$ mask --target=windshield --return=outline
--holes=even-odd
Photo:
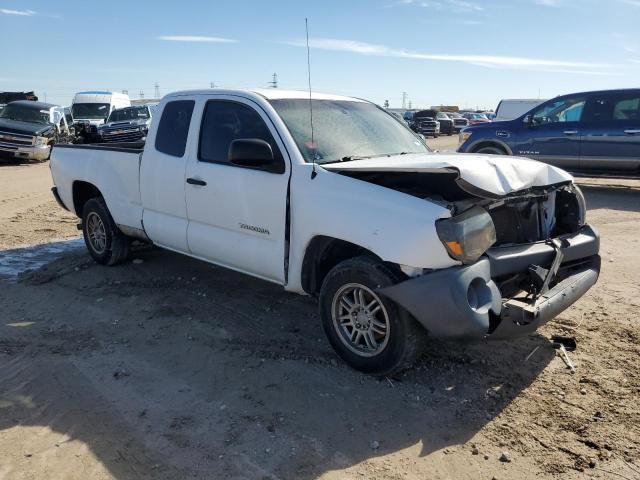
[[[301,153],[307,162],[315,161],[320,164],[365,157],[370,157],[406,153],[425,153],[429,151],[427,146],[405,126],[396,120],[389,114],[375,105],[366,102],[325,100],[313,100],[314,144],[311,139],[309,100],[297,99],[278,99],[270,102],[281,117],[294,139]]]
[[[146,119],[150,119],[149,109],[145,106],[140,107],[129,107],[121,109],[114,110],[109,117],[108,122],[115,122],[135,120]]]
[[[72,105],[73,117],[79,119],[103,119],[107,117],[109,113],[110,105],[105,103],[76,103]]]
[[[0,112],[0,118],[39,124],[50,124],[50,115],[49,110],[41,110],[37,108],[27,107],[20,105],[7,104]]]

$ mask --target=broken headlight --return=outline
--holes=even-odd
[[[436,225],[437,234],[444,245],[450,256],[464,263],[473,263],[496,242],[496,233],[492,218],[486,210],[479,206],[475,206],[459,215],[447,219],[437,220]]]

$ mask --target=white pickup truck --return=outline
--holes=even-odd
[[[89,254],[99,263],[111,265],[127,258],[130,239],[142,239],[162,247],[280,284],[288,291],[318,296],[322,325],[332,346],[348,364],[369,374],[388,375],[410,364],[420,351],[419,342],[424,333],[441,338],[510,338],[530,333],[572,304],[597,281],[600,266],[598,233],[585,222],[585,200],[569,174],[555,167],[522,158],[432,153],[419,137],[382,108],[361,99],[272,89],[267,91],[208,90],[173,93],[163,98],[143,149],[133,144],[55,146],[51,159],[55,196],[61,205],[79,216]]]

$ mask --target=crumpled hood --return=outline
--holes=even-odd
[[[405,172],[438,173],[457,172],[460,187],[472,194],[481,194],[488,197],[503,197],[515,192],[529,189],[533,187],[542,187],[572,182],[573,178],[570,174],[556,167],[536,161],[520,157],[496,155],[462,154],[405,154],[326,164],[321,166],[329,171],[361,172]]]

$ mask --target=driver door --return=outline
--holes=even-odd
[[[205,101],[197,151],[192,152],[187,165],[186,194],[188,217],[187,239],[190,251],[194,255],[220,265],[257,276],[281,284],[285,284],[285,249],[287,217],[287,198],[290,162],[283,145],[271,121],[261,108],[250,100],[220,95],[219,99]],[[244,167],[229,163],[229,148],[232,141],[237,139],[262,139],[271,145],[275,159],[282,163],[278,174],[256,167]]]
[[[524,124],[518,136],[516,154],[529,157],[561,168],[576,169],[580,167],[581,124],[582,114],[586,101],[584,97],[577,96],[548,101],[529,115],[529,121]]]

